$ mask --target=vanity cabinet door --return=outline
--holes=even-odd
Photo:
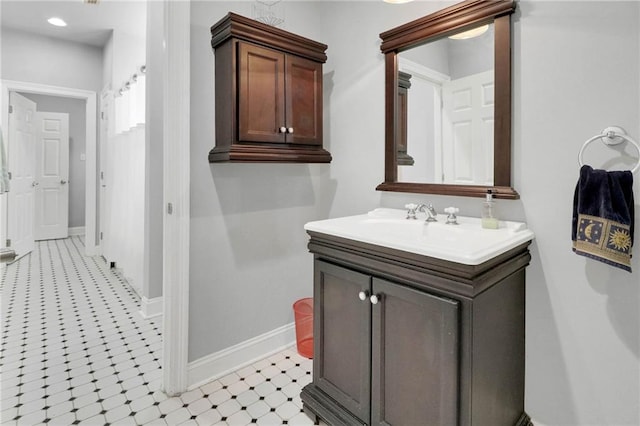
[[[371,343],[371,305],[368,297],[371,283],[371,276],[320,261],[315,261],[314,309],[314,338],[313,381],[318,387],[364,423],[369,425],[370,413],[370,383],[371,361],[370,357]],[[365,300],[360,300],[359,292],[365,292]]]
[[[238,140],[244,142],[284,143],[286,132],[281,129],[285,127],[285,54],[274,50],[239,41],[238,46],[238,71],[239,75],[238,92]]]
[[[373,293],[379,301],[372,307],[372,411],[371,425],[458,425],[459,337],[459,302],[412,289],[373,277]]]

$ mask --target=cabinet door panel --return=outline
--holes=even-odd
[[[317,386],[365,423],[369,423],[370,409],[370,330],[371,312],[369,300],[361,301],[358,296],[361,291],[369,292],[371,277],[363,274],[317,260],[315,267],[316,278],[314,289],[314,381]]]
[[[284,143],[286,134],[279,130],[285,125],[285,84],[284,80],[285,66],[284,54],[276,51],[245,43],[239,41],[238,50],[239,95],[238,100],[239,113],[238,120],[239,132],[238,137],[241,142],[263,142]]]
[[[412,426],[417,425],[457,425],[459,361],[458,338],[459,302],[418,291],[379,279],[373,278],[373,293],[380,295],[381,301],[373,307],[372,354],[372,425]]]
[[[287,134],[287,142],[296,144],[317,145],[322,145],[322,116],[323,104],[322,99],[323,95],[322,82],[322,64],[299,57],[288,55],[286,59],[287,75],[286,83],[287,87],[287,103],[286,112],[287,127],[293,129],[293,133]]]

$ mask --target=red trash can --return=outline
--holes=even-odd
[[[297,349],[299,354],[307,358],[313,358],[313,298],[304,298],[297,301],[293,304]]]

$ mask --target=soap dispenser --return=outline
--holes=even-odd
[[[496,214],[495,204],[493,198],[493,194],[491,189],[488,189],[486,195],[486,199],[483,204],[481,222],[482,227],[488,229],[498,229],[499,223]]]

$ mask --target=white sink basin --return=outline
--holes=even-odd
[[[500,221],[498,229],[483,229],[479,218],[458,216],[458,225],[445,225],[446,215],[437,215],[438,222],[425,222],[424,214],[419,214],[417,220],[406,220],[406,211],[397,209],[380,208],[372,211],[367,214],[310,222],[305,225],[305,230],[322,233],[450,261],[470,265],[478,265],[492,258],[534,238],[534,234],[527,228],[525,223],[508,221]]]

